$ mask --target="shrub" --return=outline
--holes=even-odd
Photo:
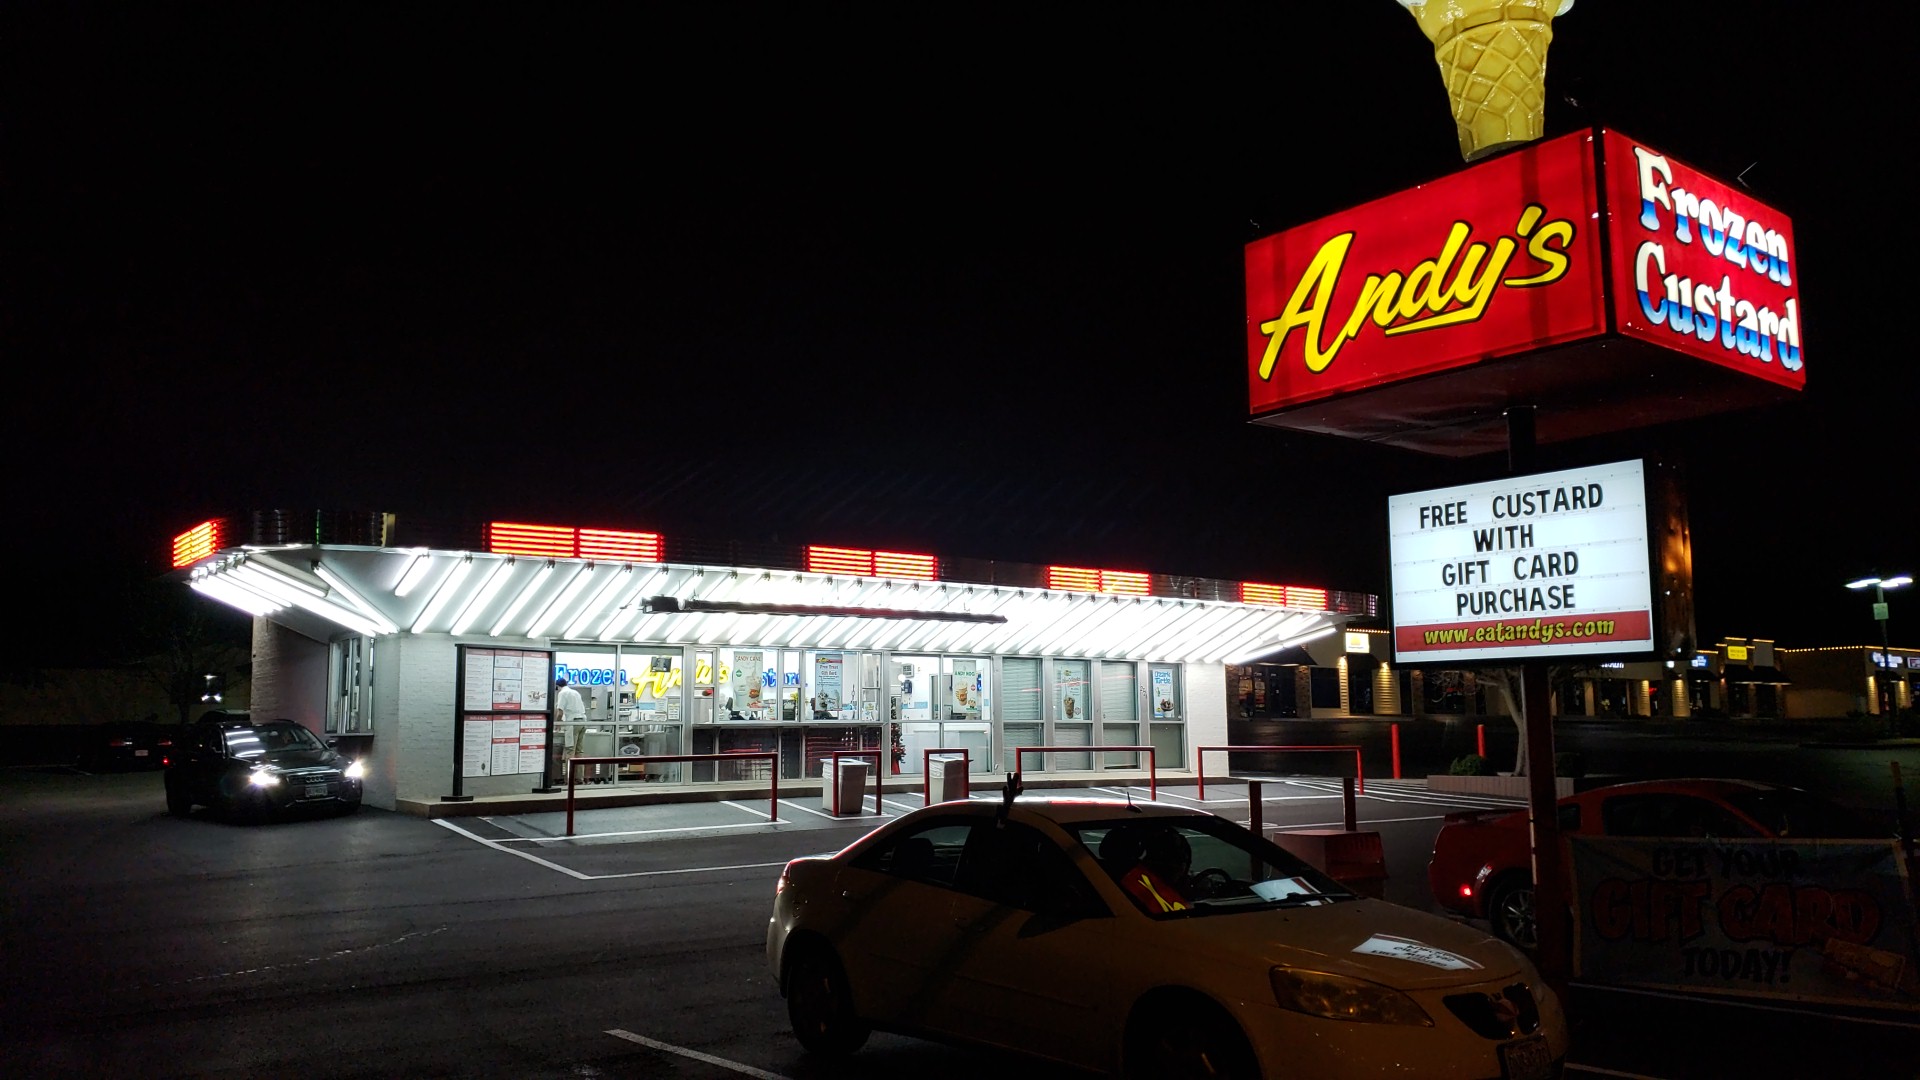
[[[1467,754],[1455,759],[1450,766],[1448,774],[1458,776],[1493,776],[1495,771],[1490,760],[1480,754]]]
[[[1556,776],[1578,779],[1587,776],[1587,764],[1583,753],[1577,751],[1562,751],[1555,754],[1554,769]]]

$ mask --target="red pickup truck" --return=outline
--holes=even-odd
[[[1802,789],[1738,779],[1669,779],[1625,783],[1597,788],[1561,799],[1557,807],[1561,833],[1610,836],[1758,838],[1789,837],[1843,839],[1890,836],[1890,828],[1875,826],[1868,817]],[[1436,904],[1457,914],[1488,920],[1495,935],[1527,950],[1537,946],[1528,813],[1524,810],[1479,810],[1447,814],[1437,836],[1427,874]]]

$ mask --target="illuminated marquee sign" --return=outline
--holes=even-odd
[[[1649,651],[1653,646],[1648,514],[1643,463],[1637,460],[1390,497],[1389,512],[1395,659],[1400,662],[1476,662]]]
[[[1596,334],[1605,328],[1600,291],[1600,242],[1591,217],[1598,183],[1589,135],[1583,131],[1498,158],[1426,185],[1253,242],[1245,250],[1250,409],[1254,415],[1340,393],[1475,363],[1487,358]]]
[[[1616,320],[1622,333],[1800,390],[1805,382],[1800,341],[1797,263],[1791,224],[1787,217],[1739,191],[1612,131],[1603,133],[1608,179]]]
[[[1414,188],[1255,241],[1245,246],[1245,339],[1249,418],[1266,425],[1359,438],[1464,457],[1501,448],[1503,410],[1514,403],[1540,407],[1540,442],[1575,438],[1770,402],[1805,389],[1800,271],[1791,224],[1785,215],[1651,147],[1609,129],[1593,129],[1533,144]]]

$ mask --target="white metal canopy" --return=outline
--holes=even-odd
[[[371,635],[402,633],[655,644],[750,644],[786,648],[1028,654],[1157,661],[1242,663],[1338,629],[1345,621],[1335,613],[1270,605],[1164,597],[1102,594],[964,583],[812,574],[793,570],[664,563],[630,563],[413,549],[301,544],[289,547],[250,547],[218,553],[190,569],[190,585],[207,596],[323,641],[345,631]],[[767,607],[830,609],[787,613]]]

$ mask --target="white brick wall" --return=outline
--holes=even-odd
[[[252,646],[251,713],[257,719],[291,719],[324,736],[330,647],[260,616],[253,620]]]

